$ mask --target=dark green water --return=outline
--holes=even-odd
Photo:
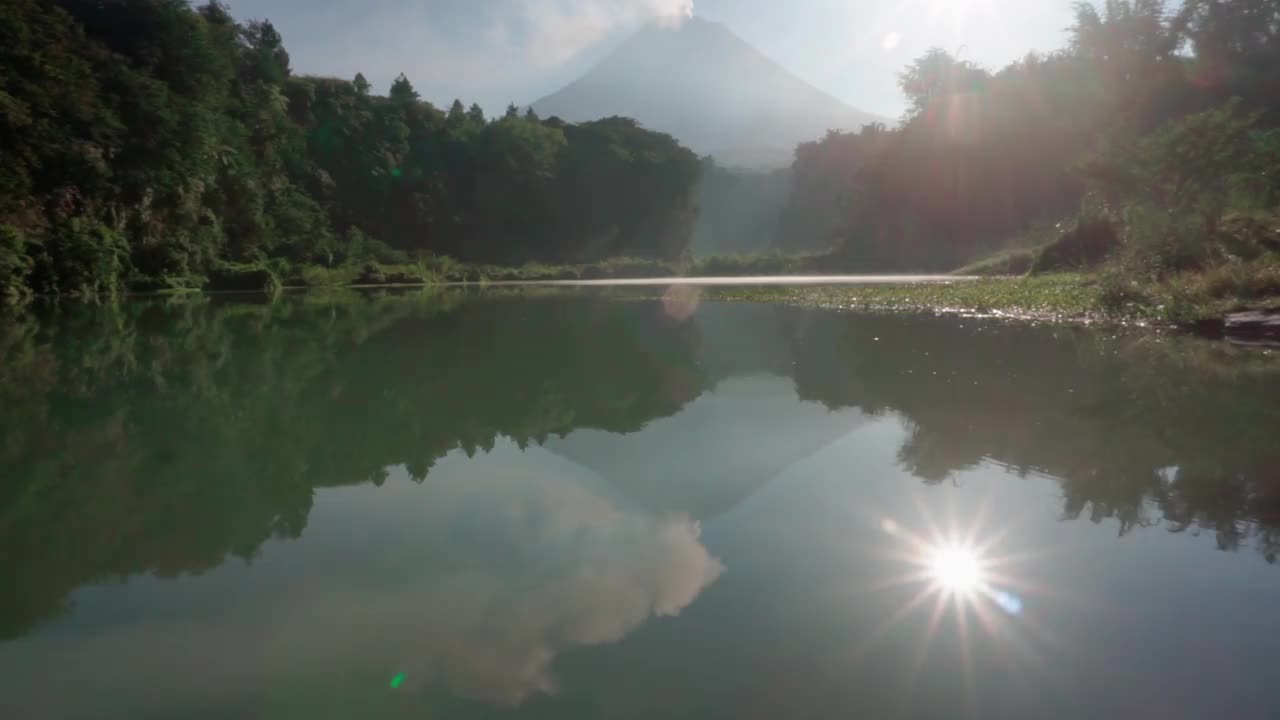
[[[1187,339],[946,319],[861,316],[760,305],[700,303],[685,289],[659,301],[568,295],[295,297],[268,304],[230,300],[149,302],[4,320],[0,347],[0,718],[176,718],[763,717],[1280,718],[1280,481],[1280,364],[1275,357]]]

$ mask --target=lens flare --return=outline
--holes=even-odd
[[[886,546],[874,552],[892,563],[885,577],[867,587],[866,592],[893,592],[896,596],[882,621],[875,622],[849,653],[860,662],[873,657],[887,639],[899,636],[901,626],[919,624],[920,632],[913,658],[908,659],[902,687],[912,690],[938,644],[959,648],[960,654],[956,668],[972,693],[980,679],[974,668],[973,652],[995,653],[1035,673],[1044,672],[1046,659],[1037,651],[1043,643],[1056,641],[1027,608],[1020,590],[1046,591],[1015,570],[1022,564],[1041,557],[1045,551],[1022,547],[1011,553],[1006,545],[1014,526],[1002,522],[1003,528],[987,527],[992,505],[989,500],[961,516],[949,508],[939,524],[940,513],[916,498],[921,520],[914,523],[883,515],[868,517],[889,538]],[[974,645],[974,632],[986,635],[982,645]]]
[[[928,561],[928,568],[931,578],[941,589],[955,594],[970,595],[984,586],[982,561],[974,550],[956,545],[947,544],[933,548]]]

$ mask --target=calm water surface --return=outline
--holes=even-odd
[[[226,299],[138,303],[5,320],[0,337],[0,714],[8,718],[878,718],[1280,718],[1280,441],[1280,362],[1273,356],[1175,338],[946,319],[865,316],[703,300],[686,288],[653,300],[584,294],[293,297],[266,304]]]

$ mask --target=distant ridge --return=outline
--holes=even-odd
[[[614,115],[632,116],[648,128],[668,133],[701,154],[709,154],[725,165],[764,168],[788,166],[797,143],[820,138],[829,129],[857,130],[864,124],[889,120],[858,110],[803,81],[718,23],[695,17],[676,28],[653,25],[641,30],[584,75],[561,90],[531,104],[542,117],[557,116],[573,123]]]

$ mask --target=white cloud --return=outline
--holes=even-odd
[[[479,102],[491,111],[500,110],[508,101],[527,102],[573,78],[562,77],[566,64],[600,42],[649,22],[676,25],[693,14],[692,0],[468,0],[463,11],[456,0],[378,0],[367,3],[302,4],[294,0],[233,0],[232,10],[241,18],[268,17],[283,33],[296,72],[350,78],[359,70],[383,93],[397,74],[405,72],[423,96],[440,104],[456,98]]]
[[[676,26],[694,14],[692,0],[520,0],[520,14],[529,29],[526,49],[533,60],[541,64],[557,64],[569,59],[603,39],[616,30],[632,27],[651,21]]]
[[[382,488],[347,488],[319,493],[302,541],[268,547],[247,572],[231,563],[203,577],[159,582],[142,592],[160,607],[182,607],[181,598],[205,581],[220,589],[218,611],[176,619],[146,615],[90,633],[47,633],[0,646],[0,692],[23,717],[96,717],[106,705],[122,715],[175,714],[184,709],[228,707],[281,686],[314,687],[347,681],[382,690],[394,672],[405,673],[405,694],[443,684],[458,695],[506,707],[557,689],[552,661],[566,649],[615,643],[651,618],[678,615],[725,570],[700,542],[698,523],[685,516],[655,516],[625,506],[591,473],[538,448],[521,453],[505,441],[496,453],[467,460],[456,455],[441,461],[418,487],[398,471]],[[68,672],[77,680],[73,690],[62,686]]]

